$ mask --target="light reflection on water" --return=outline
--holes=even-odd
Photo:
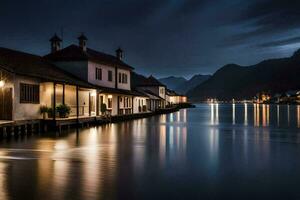
[[[149,118],[83,129],[58,136],[35,136],[1,141],[0,156],[0,199],[164,199],[168,198],[181,199],[209,198],[252,199],[263,196],[280,198],[287,194],[293,197],[298,196],[297,187],[300,183],[300,139],[299,135],[300,119],[300,106],[245,104],[203,104],[194,109],[187,109],[166,115],[156,116]],[[249,192],[246,198],[242,192]]]

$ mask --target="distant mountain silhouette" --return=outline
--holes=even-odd
[[[220,100],[227,100],[236,99],[240,100],[253,98],[258,92],[268,92],[272,94],[284,92],[291,90],[296,90],[300,89],[300,50],[297,50],[292,57],[286,58],[266,60],[255,65],[245,67],[234,64],[226,65],[220,69],[209,79],[188,92],[187,94],[191,101],[198,101],[205,100],[208,98],[216,98]]]
[[[185,94],[191,89],[192,89],[198,85],[205,81],[211,77],[211,75],[203,75],[197,74],[199,75],[194,75],[191,79],[187,80],[185,78],[181,77],[176,77],[172,76],[164,78],[159,79],[160,82],[164,84],[170,89],[176,91],[176,92],[181,94]]]
[[[171,77],[162,78],[158,80],[169,88],[169,89],[177,91],[176,90],[176,88],[183,84],[187,82],[187,80],[186,79],[182,77],[178,77],[170,76]]]
[[[199,75],[194,75],[191,79],[180,85],[174,90],[178,92],[178,93],[185,94],[192,89],[194,89],[194,88],[210,78],[212,76],[210,75],[205,75],[197,74]]]

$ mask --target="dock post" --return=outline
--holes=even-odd
[[[15,126],[11,126],[10,135],[13,136],[15,135]]]
[[[7,128],[5,127],[3,127],[3,137],[7,137]]]
[[[41,130],[41,123],[39,122],[38,121],[37,126],[38,126],[37,131],[40,136]]]
[[[34,123],[31,123],[31,134],[35,133],[34,132]]]
[[[25,124],[24,127],[24,132],[26,136],[28,132],[27,130],[28,126],[27,128],[27,124]]]
[[[60,135],[62,131],[62,129],[61,125],[58,125],[58,130]]]
[[[17,127],[17,136],[20,136],[22,131],[22,126],[20,125],[18,126]]]

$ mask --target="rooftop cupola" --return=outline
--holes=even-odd
[[[86,51],[87,47],[87,40],[88,40],[86,36],[82,33],[78,38],[79,42],[79,47],[81,47],[83,51]]]
[[[123,58],[123,50],[119,47],[116,51],[116,57],[120,60],[124,59]]]
[[[61,39],[56,35],[58,34],[53,34],[55,35],[51,38],[50,39],[49,41],[51,42],[51,53],[53,53],[60,50],[61,46],[62,39]]]

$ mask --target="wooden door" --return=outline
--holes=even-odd
[[[90,116],[95,113],[96,113],[95,106],[95,96],[92,96],[90,92],[89,95],[89,114]]]
[[[0,89],[0,120],[12,120],[12,88],[3,88],[5,89]]]

